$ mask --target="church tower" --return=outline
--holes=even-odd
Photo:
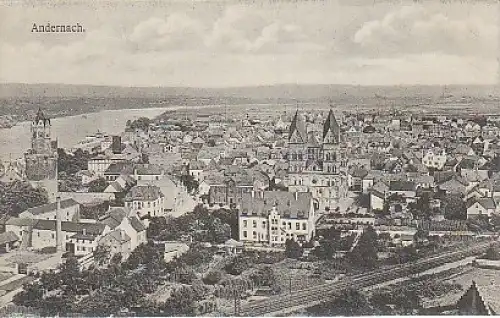
[[[298,109],[294,116],[290,126],[288,140],[288,152],[287,157],[289,165],[289,173],[299,173],[303,171],[305,167],[304,162],[306,158],[307,129],[304,117],[300,115]]]
[[[51,123],[40,108],[31,124],[31,148],[25,153],[26,177],[29,181],[36,181],[55,180],[57,185],[57,144],[51,140]],[[49,190],[49,194],[53,191]]]
[[[38,154],[43,154],[51,152],[51,126],[50,119],[46,118],[43,112],[39,109],[33,121],[32,120],[31,131],[32,135],[31,140],[31,148],[33,153]]]
[[[333,113],[331,108],[323,127],[323,136],[322,134],[323,142],[323,168],[325,173],[332,174],[337,174],[338,172],[340,160],[339,155],[340,133],[340,128]]]

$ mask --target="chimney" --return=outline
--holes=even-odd
[[[63,251],[62,236],[62,230],[61,209],[61,198],[58,196],[56,199],[56,248],[57,252],[59,252]]]

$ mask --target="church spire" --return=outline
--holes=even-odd
[[[42,121],[44,125],[50,124],[50,119],[46,117],[44,113],[41,108],[42,107],[39,107],[36,115],[34,121],[37,123],[41,121]]]
[[[303,117],[299,114],[299,110],[297,109],[290,126],[289,135],[289,141],[295,134],[296,136],[296,140],[299,142],[306,142],[306,126]]]
[[[340,128],[334,115],[333,110],[331,107],[323,127],[323,140],[325,143],[325,139],[330,131],[331,135],[332,133],[333,141],[334,143],[338,143],[340,140]]]

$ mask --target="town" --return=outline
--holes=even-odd
[[[279,105],[251,110],[232,107],[166,111],[158,117],[128,120],[125,131],[115,136],[100,131],[69,148],[60,148],[51,129],[51,119],[41,107],[33,116],[30,127],[31,146],[20,159],[1,163],[0,303],[2,315],[16,313],[45,315],[128,316],[300,315],[315,316],[349,315],[452,314],[499,315],[500,269],[500,115],[404,112],[396,108],[346,111],[327,103],[304,107],[299,103],[287,106]]]

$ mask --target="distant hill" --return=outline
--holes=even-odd
[[[496,97],[500,96],[500,86],[482,86],[478,85],[464,86],[457,85],[441,86],[364,86],[342,85],[300,85],[288,84],[268,86],[226,88],[152,87],[126,87],[58,84],[29,84],[9,83],[0,85],[0,98],[34,98],[38,97],[65,98],[77,97],[100,98],[167,98],[175,96],[183,96],[191,98],[216,97],[223,97],[257,99],[290,99],[307,100],[330,99],[337,100],[357,98],[395,99],[416,98],[458,98],[462,97],[483,98]]]

